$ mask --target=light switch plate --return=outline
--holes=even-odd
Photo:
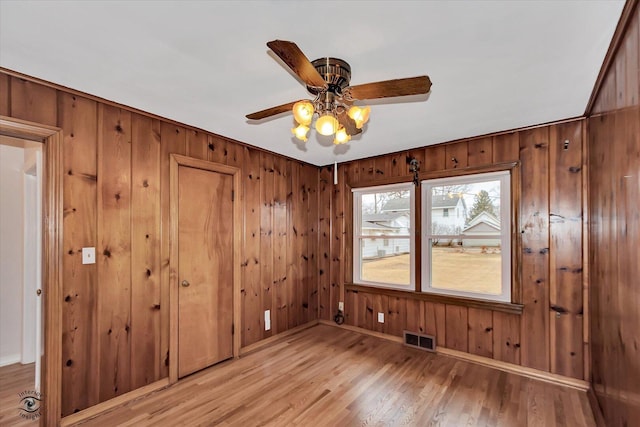
[[[340,301],[339,304],[338,308],[340,312],[341,311],[344,311],[344,302]]]
[[[378,323],[384,323],[384,313],[382,312],[378,312]]]
[[[95,264],[95,247],[84,247],[86,248],[82,248],[82,264]]]

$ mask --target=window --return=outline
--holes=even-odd
[[[511,294],[511,228],[510,171],[502,171],[422,181],[422,291],[433,293],[489,300],[510,302]],[[444,219],[447,215],[438,215],[439,211],[458,206],[462,209],[463,215]]]
[[[412,232],[414,228],[414,185],[410,183],[399,184],[353,189],[354,223],[353,248],[354,258],[354,281],[375,286],[390,287],[414,291],[414,256]]]
[[[448,217],[449,215],[449,210],[448,208],[444,208],[443,211],[443,217]]]

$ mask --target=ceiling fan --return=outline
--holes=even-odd
[[[383,81],[352,86],[350,85],[351,67],[346,61],[332,57],[320,58],[311,62],[294,42],[279,40],[267,42],[268,47],[305,83],[308,91],[316,98],[312,100],[299,100],[253,113],[246,116],[249,120],[259,120],[291,110],[298,125],[291,130],[298,139],[306,141],[314,114],[318,116],[315,127],[318,133],[328,136],[334,134],[334,144],[342,144],[348,142],[352,136],[362,133],[362,128],[368,120],[370,108],[354,105],[354,101],[425,94],[430,91],[431,82],[428,76],[423,76]]]

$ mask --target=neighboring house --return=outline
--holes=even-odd
[[[446,194],[442,195],[432,195],[432,215],[431,213],[433,232],[439,234],[460,234],[465,226],[467,211],[466,203],[461,196],[453,194]]]
[[[363,244],[362,255],[363,259],[370,258],[375,258],[405,253],[409,253],[409,248],[410,242],[408,238],[401,238],[395,239],[390,236],[397,235],[409,235],[410,216],[408,212],[404,213],[397,212],[395,213],[367,214],[363,214],[362,221],[362,234],[368,236],[386,236],[380,238],[364,239]]]
[[[463,247],[497,247],[500,243],[500,220],[493,215],[487,212],[482,212],[470,220],[466,227],[462,231],[463,236],[495,236],[495,238],[475,239],[467,239],[463,238]]]

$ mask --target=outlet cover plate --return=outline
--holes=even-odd
[[[95,264],[95,247],[85,247],[83,248],[82,249],[82,264]]]
[[[384,313],[382,312],[378,312],[378,323],[384,323]]]

